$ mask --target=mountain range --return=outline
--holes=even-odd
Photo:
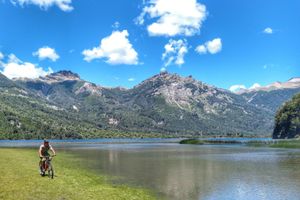
[[[273,130],[275,113],[281,105],[294,95],[300,92],[300,78],[294,78],[284,83],[275,83],[268,86],[235,93],[209,85],[195,79],[191,76],[183,77],[165,72],[153,76],[130,89],[118,87],[114,88],[103,87],[81,79],[79,75],[70,71],[60,71],[37,79],[19,78],[10,80],[0,73],[0,138],[18,139],[23,138],[84,138],[107,137],[155,137],[166,136],[170,137],[189,136],[210,136],[215,135],[244,136],[270,136]]]

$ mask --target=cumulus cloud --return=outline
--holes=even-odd
[[[171,64],[181,65],[184,64],[184,56],[188,51],[188,45],[186,40],[180,40],[182,39],[176,40],[170,39],[168,43],[165,46],[165,51],[162,56],[162,60],[166,61],[164,65],[167,66]]]
[[[200,45],[198,46],[197,46],[195,50],[197,51],[195,52],[198,52],[200,54],[206,54],[207,53],[207,49],[206,45]]]
[[[21,78],[19,77],[26,78],[37,78],[41,76],[45,76],[51,73],[53,73],[53,71],[50,67],[46,72],[43,68],[29,62],[24,62],[17,58],[14,54],[10,54],[8,57],[7,63],[2,63],[2,66],[3,70],[1,71],[0,72],[10,79],[15,78]]]
[[[166,72],[167,71],[166,67],[162,67],[160,70],[160,72]]]
[[[35,5],[40,7],[41,9],[46,10],[50,7],[55,6],[56,6],[63,11],[68,12],[73,10],[73,7],[71,6],[72,0],[11,0],[11,2],[15,5],[19,4],[20,6],[29,5]]]
[[[38,56],[40,60],[49,59],[53,61],[54,63],[58,58],[59,60],[59,56],[56,52],[55,49],[51,48],[47,46],[43,46],[45,47],[40,48],[35,52],[33,54],[34,56]]]
[[[146,17],[150,18],[150,22],[147,27],[148,32],[150,36],[173,36],[180,35],[191,36],[199,33],[202,24],[206,18],[207,14],[205,5],[199,3],[195,0],[150,0],[146,2],[142,12],[136,19],[137,24],[141,25],[145,24]]]
[[[113,65],[118,64],[122,64],[133,65],[138,64],[138,54],[134,49],[128,38],[129,35],[127,30],[122,30],[124,31],[114,31],[110,36],[106,37],[101,40],[100,46],[92,48],[93,49],[87,49],[82,52],[85,61],[89,62],[95,59],[99,59],[106,58],[106,62]]]
[[[263,32],[263,33],[268,34],[273,34],[273,29],[269,27],[268,27],[264,29]]]
[[[253,90],[261,87],[262,86],[258,83],[254,83],[253,85],[248,88],[244,85],[240,84],[241,85],[232,85],[229,89],[230,91],[235,92],[235,93],[240,91],[241,90]]]
[[[228,89],[233,92],[237,92],[242,89],[246,89],[246,86],[244,85],[233,85]]]
[[[197,52],[200,54],[205,54],[209,52],[211,54],[215,54],[221,51],[222,49],[222,42],[221,38],[216,38],[210,41],[208,41],[204,44],[197,46],[195,50]]]
[[[215,54],[221,51],[222,47],[222,42],[220,38],[216,38],[216,39],[211,40],[213,41],[208,41],[206,44],[206,46],[208,50],[211,54]]]
[[[255,89],[261,87],[261,85],[257,83],[255,83],[248,89]]]

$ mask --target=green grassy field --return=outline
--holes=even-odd
[[[99,200],[146,200],[155,199],[155,196],[149,191],[143,189],[126,186],[113,185],[108,182],[109,177],[97,175],[80,166],[81,160],[69,154],[62,153],[53,159],[53,163],[56,173],[55,179],[51,179],[47,177],[41,177],[38,173],[38,161],[37,150],[28,149],[6,148],[0,148],[0,199],[7,200],[13,200],[17,199],[22,200],[47,200],[90,200],[94,199]]]
[[[239,144],[242,142],[232,140],[228,141],[224,140],[207,140],[191,139],[185,139],[181,141],[178,143],[183,144],[192,144],[197,145],[214,144]]]

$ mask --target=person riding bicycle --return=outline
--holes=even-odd
[[[54,156],[56,155],[55,151],[51,145],[50,145],[48,140],[45,139],[43,143],[43,144],[40,145],[38,153],[39,153],[40,160],[39,164],[40,170],[40,174],[42,175],[46,174],[45,173],[43,169],[44,156],[45,157],[51,156],[50,155],[48,151],[51,150]]]

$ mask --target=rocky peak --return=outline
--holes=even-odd
[[[56,72],[49,75],[47,76],[62,77],[63,77],[71,79],[80,79],[80,76],[76,73],[71,72],[73,71],[66,70],[62,70],[57,72]]]
[[[152,85],[156,87],[162,87],[170,85],[175,85],[173,84],[179,85],[183,85],[188,83],[192,83],[198,85],[203,85],[203,83],[199,81],[197,81],[191,76],[186,77],[182,77],[179,75],[166,72],[162,72],[144,81],[135,87],[139,87],[137,88],[147,85]]]
[[[186,77],[182,77],[177,74],[172,74],[164,72],[152,77],[146,80],[134,88],[138,93],[147,94],[153,96],[163,96],[167,103],[178,107],[181,109],[191,110],[193,106],[192,105],[196,103],[203,105],[203,109],[208,112],[218,113],[214,107],[219,105],[210,105],[211,99],[217,99],[217,101],[225,100],[226,103],[231,101],[230,97],[224,92],[215,87],[208,85],[196,80],[191,76]]]
[[[44,77],[40,77],[39,80],[42,81],[49,83],[61,82],[71,80],[80,80],[80,76],[76,73],[70,72],[72,71],[63,70],[61,71],[57,71],[59,72],[52,73]]]

